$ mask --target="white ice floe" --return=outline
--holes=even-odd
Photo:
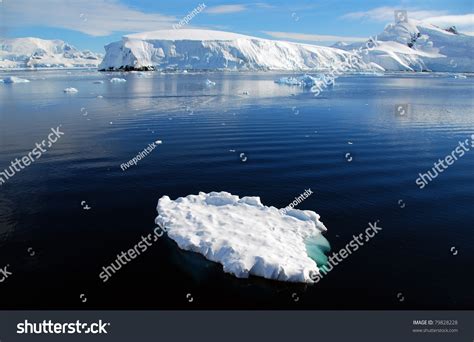
[[[18,77],[14,76],[10,76],[3,79],[0,79],[0,83],[10,84],[17,83],[27,83],[31,82],[27,79],[25,79]]]
[[[215,86],[216,84],[216,83],[208,79],[205,81],[205,85],[209,87]]]
[[[63,92],[68,93],[76,93],[79,91],[75,88],[71,87],[67,88],[66,87],[63,91]]]
[[[114,78],[110,79],[110,82],[113,83],[125,83],[126,81],[126,79],[120,78]]]
[[[327,229],[320,220],[320,216],[313,211],[292,209],[283,214],[277,208],[264,206],[258,197],[246,197],[240,198],[227,192],[212,192],[208,194],[201,192],[197,195],[191,195],[172,200],[167,195],[159,199],[157,207],[158,215],[155,222],[166,230],[169,237],[175,241],[181,249],[200,253],[210,260],[222,264],[224,271],[244,279],[252,275],[282,281],[311,283],[319,271],[318,265],[308,254],[307,241],[320,238],[326,242],[321,233]]]
[[[311,88],[317,84],[320,80],[318,78],[305,74],[304,75],[295,77],[283,77],[275,81],[275,83],[279,84],[283,84],[293,86],[297,86],[305,88]]]

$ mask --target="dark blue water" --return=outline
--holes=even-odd
[[[42,157],[0,186],[0,267],[8,264],[12,275],[0,285],[0,303],[3,308],[298,308],[329,309],[460,309],[473,307],[474,215],[474,151],[468,152],[421,191],[415,183],[419,173],[432,169],[433,163],[447,155],[474,132],[473,79],[456,79],[451,75],[348,76],[339,78],[335,87],[314,98],[310,92],[273,83],[281,74],[220,73],[192,75],[154,74],[150,77],[98,73],[94,71],[48,71],[15,73],[32,81],[26,84],[0,85],[0,172],[13,160],[26,155],[59,124],[64,134]],[[174,198],[204,191],[226,191],[242,196],[260,196],[264,204],[283,208],[309,188],[315,193],[297,207],[316,211],[328,229],[326,236],[334,252],[340,250],[371,223],[380,220],[381,232],[314,285],[281,283],[256,278],[238,279],[223,273],[219,265],[206,262],[197,254],[180,251],[172,241],[162,237],[146,253],[127,264],[105,284],[98,278],[103,266],[111,264],[120,252],[128,250],[153,230],[157,199],[164,195]],[[136,165],[122,172],[120,167],[157,139],[164,142]],[[126,84],[110,84],[111,77],[126,77]],[[77,94],[62,93],[67,86],[79,89]],[[398,104],[408,109],[405,116],[396,111]],[[216,82],[216,87],[205,87],[206,78]],[[244,163],[239,156],[242,152],[248,157]],[[87,296],[87,303],[81,301],[80,294]],[[82,201],[92,208],[84,211]]]

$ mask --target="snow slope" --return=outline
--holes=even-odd
[[[457,34],[423,22],[414,20],[387,25],[384,31],[377,36],[377,43],[374,49],[362,54],[365,63],[373,62],[380,66],[387,71],[425,71],[448,72],[474,72],[474,37],[459,33]],[[348,51],[358,49],[365,44],[358,43],[350,44],[338,43],[333,46]]]
[[[208,194],[201,192],[197,195],[191,195],[172,200],[167,195],[159,199],[157,207],[158,215],[155,222],[166,230],[169,237],[175,241],[181,249],[200,253],[210,260],[222,264],[224,271],[240,278],[246,278],[252,275],[283,281],[311,283],[319,271],[317,263],[307,255],[306,239],[322,237],[321,232],[327,229],[319,219],[319,215],[312,211],[292,209],[283,214],[276,208],[262,205],[259,197],[239,197],[226,192],[212,192]]]
[[[341,62],[349,57],[350,53],[346,51],[334,48],[264,39],[221,31],[190,29],[181,29],[179,30],[164,30],[124,36],[121,41],[115,42],[105,46],[106,54],[99,68],[105,70],[181,69],[191,69],[206,70],[210,69],[243,70],[322,70],[329,69],[334,62]]]
[[[411,20],[395,24],[389,24],[377,38],[378,44],[367,53],[359,53],[355,50],[365,45],[360,43],[348,44],[340,42],[331,47],[320,46],[265,39],[220,31],[189,29],[155,31],[124,36],[121,41],[115,42],[106,46],[106,54],[99,68],[105,70],[193,69],[202,70],[282,70],[321,71],[328,70],[338,63],[349,60],[352,53],[362,57],[362,63],[357,65],[357,71],[403,71],[474,72],[473,59],[474,37],[448,31],[426,23]]]
[[[18,38],[14,39],[0,39],[0,68],[46,68],[50,67],[57,68],[88,67],[97,67],[102,59],[102,55],[93,53],[89,51],[80,51],[61,40],[45,40],[37,38]]]

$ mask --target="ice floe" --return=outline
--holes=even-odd
[[[75,88],[71,87],[67,88],[66,87],[63,91],[63,92],[68,93],[76,93],[79,91]]]
[[[31,82],[27,79],[24,79],[19,77],[13,76],[9,76],[3,79],[0,79],[0,83],[10,84],[17,83],[27,83]]]
[[[305,88],[311,88],[320,82],[319,78],[314,77],[306,74],[305,74],[301,76],[292,77],[294,76],[287,77],[283,77],[275,81],[275,83],[280,84],[282,84],[292,86],[297,86]]]
[[[209,87],[215,86],[216,84],[216,83],[208,79],[205,81],[205,85]]]
[[[284,213],[274,207],[263,206],[259,197],[239,197],[226,192],[217,192],[205,193],[201,192],[197,195],[189,195],[172,201],[167,195],[159,199],[157,207],[158,215],[155,222],[165,230],[170,238],[182,249],[199,253],[209,260],[223,264],[223,271],[244,279],[252,275],[282,281],[312,283],[319,270],[314,254],[322,254],[330,248],[322,233],[326,228],[320,220],[320,216],[313,211],[292,209]],[[322,246],[317,252],[310,250]]]
[[[112,78],[111,80],[110,78],[110,83],[125,83],[126,81],[126,79],[120,78]]]

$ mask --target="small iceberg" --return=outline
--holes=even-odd
[[[313,283],[320,267],[326,264],[327,258],[325,254],[330,248],[329,244],[322,234],[326,228],[315,211],[291,209],[283,213],[279,209],[263,205],[258,197],[239,197],[226,192],[217,192],[205,193],[201,192],[197,195],[189,195],[172,201],[167,195],[159,199],[157,207],[158,215],[155,221],[181,249],[199,253],[209,260],[223,265],[223,271],[239,278],[247,278],[251,275],[279,281]]]
[[[208,79],[205,81],[205,85],[209,87],[215,86],[216,84],[216,83]]]
[[[31,82],[27,79],[25,79],[18,77],[14,76],[10,76],[3,79],[0,79],[0,83],[10,84],[17,83],[27,83]]]
[[[455,75],[454,78],[457,79],[467,79],[467,76],[462,74],[457,74],[459,75]]]
[[[305,74],[304,75],[295,77],[283,77],[275,81],[275,83],[280,84],[282,84],[292,86],[298,86],[304,88],[311,88],[319,83],[321,79]]]
[[[110,78],[110,83],[123,83],[127,82],[126,79],[120,78],[112,78],[111,80]]]
[[[67,88],[66,88],[62,91],[65,93],[76,93],[79,91],[75,88],[71,87]]]

